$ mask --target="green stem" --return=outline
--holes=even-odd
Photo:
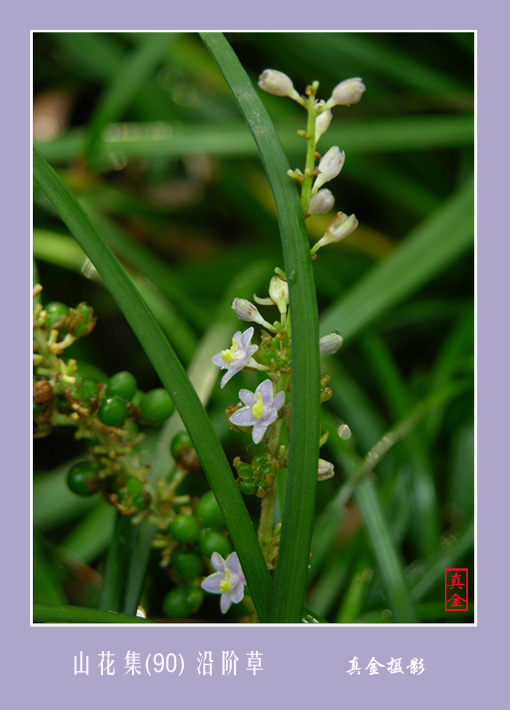
[[[276,482],[277,472],[271,487],[267,490],[266,494],[261,503],[261,511],[258,534],[258,537],[266,562],[268,562],[268,556],[273,545],[273,519],[277,488]],[[283,419],[279,419],[271,426],[268,447],[269,454],[272,458],[276,458],[279,449],[280,435]]]

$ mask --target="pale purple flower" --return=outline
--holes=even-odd
[[[249,364],[252,356],[258,349],[257,345],[251,344],[251,340],[254,334],[254,328],[250,327],[243,333],[237,330],[232,339],[232,347],[219,353],[212,357],[212,362],[219,367],[227,370],[221,381],[221,389],[236,374]]]
[[[211,562],[216,572],[210,575],[202,581],[201,586],[205,591],[214,594],[221,594],[220,607],[223,614],[227,613],[231,605],[241,602],[244,596],[244,588],[246,581],[236,552],[232,552],[225,561],[219,553],[214,552],[211,558]]]
[[[267,428],[277,420],[279,409],[283,406],[285,398],[285,393],[281,391],[274,395],[273,388],[271,380],[267,379],[256,388],[254,393],[246,389],[240,389],[239,396],[244,406],[230,417],[230,422],[237,426],[253,426],[252,436],[254,444],[258,444],[262,439]]]

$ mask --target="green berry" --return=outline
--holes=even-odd
[[[260,469],[259,472],[259,477],[263,480],[265,476],[274,476],[275,471],[274,467],[270,464],[265,463]]]
[[[101,422],[106,426],[119,427],[124,423],[128,413],[127,401],[116,395],[103,400],[99,409],[98,415]]]
[[[255,493],[256,487],[254,482],[250,481],[243,481],[240,486],[240,490],[243,494],[248,495],[252,495]]]
[[[202,559],[195,551],[183,548],[179,548],[174,553],[172,557],[172,565],[174,569],[181,578],[185,580],[191,580],[201,575],[202,571]]]
[[[101,489],[100,480],[98,477],[98,473],[101,467],[99,463],[90,461],[83,461],[74,465],[69,471],[67,477],[67,483],[71,491],[81,496],[89,496],[95,494]]]
[[[79,338],[88,335],[93,329],[97,320],[94,316],[93,308],[82,302],[75,308],[69,309],[69,314],[66,320],[66,325],[68,332],[76,338]]]
[[[198,542],[200,535],[202,529],[197,519],[190,515],[178,514],[170,526],[170,532],[176,541],[182,543],[189,543]]]
[[[174,437],[171,443],[170,450],[172,455],[176,462],[179,462],[180,459],[193,448],[191,440],[187,432],[185,431],[181,431]]]
[[[146,510],[149,506],[151,502],[151,496],[147,491],[143,490],[143,491],[139,493],[133,497],[133,504],[136,509],[141,510]]]
[[[140,493],[144,489],[144,484],[142,480],[138,478],[134,477],[130,477],[126,482],[126,487],[130,495],[134,496]]]
[[[214,552],[218,552],[224,559],[228,556],[232,550],[230,541],[223,533],[212,530],[207,530],[203,532],[199,542],[199,547],[200,551],[204,557],[210,558]]]
[[[239,478],[244,479],[252,479],[254,475],[254,472],[252,466],[242,463],[244,464],[239,465],[238,470],[237,468],[238,476]]]
[[[163,608],[165,615],[169,618],[185,618],[198,609],[203,599],[203,592],[199,589],[190,588],[183,586],[178,586],[171,590],[166,596],[163,602]]]
[[[200,499],[197,505],[196,512],[197,517],[201,520],[204,526],[214,528],[225,528],[225,523],[224,518],[213,492],[208,490]]]
[[[154,389],[145,394],[140,404],[140,417],[145,423],[159,425],[169,418],[174,411],[175,407],[167,391],[162,388]]]
[[[78,400],[85,403],[89,403],[91,399],[97,397],[99,393],[97,382],[93,379],[89,378],[85,378],[80,381],[78,392]]]
[[[190,605],[192,605],[192,613],[196,612],[201,605],[203,601],[204,597],[204,593],[202,589],[193,587],[188,590],[187,600]]]
[[[131,401],[137,407],[139,407],[145,393],[141,390],[137,390]]]
[[[121,371],[112,376],[109,381],[107,386],[106,393],[109,396],[117,395],[127,400],[132,400],[136,393],[137,389],[137,383],[135,378],[129,371]]]
[[[265,453],[260,453],[256,455],[255,455],[252,460],[252,467],[256,469],[260,466],[262,466],[267,463],[267,458]]]
[[[60,329],[65,325],[65,321],[69,313],[69,308],[64,304],[60,302],[49,302],[44,309],[47,314],[44,327],[48,329]]]

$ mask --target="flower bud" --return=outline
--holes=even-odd
[[[316,194],[311,197],[309,204],[309,212],[312,214],[325,214],[329,212],[334,205],[334,198],[329,189],[321,189]]]
[[[285,73],[275,70],[267,69],[260,75],[258,83],[259,88],[273,95],[294,98],[292,99],[300,98],[299,95],[294,88],[292,80]]]
[[[312,190],[314,195],[322,185],[338,176],[345,162],[345,153],[339,150],[338,146],[332,146],[321,159],[318,166],[319,173],[314,183]]]
[[[338,332],[334,331],[329,334],[319,339],[319,344],[320,352],[323,354],[333,354],[337,352],[340,348],[343,342],[343,339]]]
[[[246,299],[234,298],[231,304],[232,309],[235,311],[237,317],[244,321],[255,322],[273,331],[276,329],[264,319],[258,310],[256,306]]]
[[[366,88],[360,77],[354,77],[343,81],[334,88],[330,99],[328,100],[327,104],[329,108],[338,105],[350,106],[359,102]]]
[[[338,242],[340,241],[352,233],[358,227],[358,222],[354,214],[349,216],[341,212],[338,212],[334,219],[329,224],[323,237],[315,244],[310,253],[313,255],[322,247],[328,244]]]
[[[286,314],[289,301],[289,291],[287,282],[281,279],[277,276],[275,276],[270,280],[269,291],[269,296],[276,305],[281,315],[285,315]]]
[[[318,463],[318,481],[326,480],[334,476],[335,473],[333,464],[325,460],[319,458]]]
[[[332,112],[327,108],[320,113],[317,117],[315,123],[315,143],[317,144],[322,135],[326,132],[329,126],[332,119]],[[325,102],[321,101],[322,102],[318,102],[318,107],[323,106]]]

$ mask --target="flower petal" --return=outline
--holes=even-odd
[[[217,552],[213,552],[211,559],[211,563],[214,569],[219,572],[223,572],[226,566],[226,562],[221,555]]]
[[[250,326],[242,335],[239,331],[239,336],[241,344],[243,349],[247,349],[254,334],[254,328]],[[238,335],[236,332],[236,339]],[[257,347],[259,346],[254,346]]]
[[[221,357],[221,353],[217,354],[211,358],[212,362],[217,366],[221,368],[225,368],[228,366],[225,362]]]
[[[244,596],[244,585],[240,583],[239,584],[235,586],[233,590],[230,593],[230,594],[232,598],[232,602],[236,604],[242,601],[242,600]]]
[[[238,426],[252,426],[256,420],[254,419],[251,407],[247,406],[249,407],[244,407],[237,411],[230,417],[230,421],[234,424]]]
[[[262,420],[256,420],[252,432],[252,438],[254,443],[258,445],[262,439],[266,430],[267,426]]]
[[[231,591],[230,593],[226,593],[222,594],[220,601],[220,605],[221,611],[223,614],[227,613],[230,608],[232,604]]]
[[[285,392],[281,391],[274,396],[273,400],[272,405],[277,411],[283,406],[285,399]]]
[[[236,552],[231,552],[226,559],[225,564],[226,567],[231,573],[236,574],[240,577],[244,577],[238,556]]]
[[[264,405],[267,406],[271,405],[273,401],[273,387],[272,383],[270,379],[266,379],[257,387],[255,391],[255,395],[261,394]]]
[[[252,392],[246,389],[241,389],[239,392],[239,397],[242,403],[250,407],[257,403],[257,395]]]
[[[220,582],[225,579],[225,574],[222,572],[216,572],[204,579],[201,584],[201,588],[210,593],[217,594],[221,594],[220,586]]]

